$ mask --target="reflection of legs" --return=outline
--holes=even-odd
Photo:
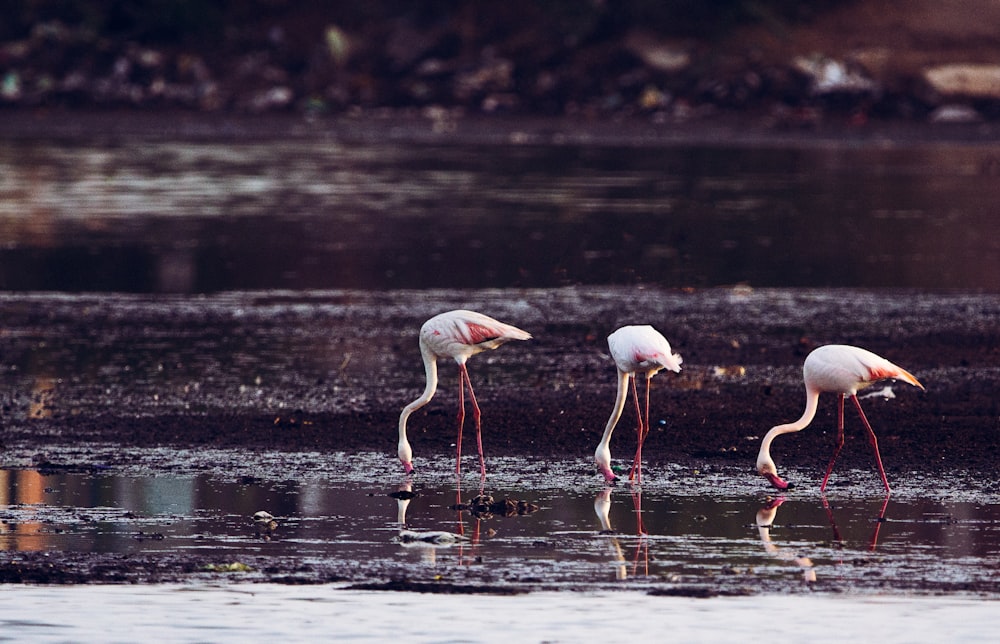
[[[879,514],[875,521],[876,525],[869,543],[869,550],[874,552],[876,549],[880,527],[885,520],[885,515],[888,503],[891,495],[887,492]]]
[[[461,481],[461,477],[459,476],[456,481],[456,497],[455,508],[457,508],[458,526],[457,534],[464,536],[465,533],[464,528],[463,515],[462,504]],[[461,553],[461,542],[460,545],[459,543]]]
[[[636,575],[638,571],[641,555],[643,567],[643,575],[648,577],[648,542],[646,538],[647,533],[645,530],[642,519],[641,498],[641,491],[635,490],[631,494],[636,515],[637,535],[639,539],[636,545],[636,549],[632,574]]]
[[[643,535],[647,534],[645,530],[642,517],[641,500],[641,491],[636,490],[631,492],[631,496],[636,516],[637,532],[638,535]]]
[[[637,390],[636,379],[634,376],[631,380],[632,394],[634,402],[637,419],[637,448],[629,478],[630,482],[634,480],[637,484],[641,484],[641,451],[644,432],[642,415]]]
[[[830,461],[821,485],[821,492],[824,492],[835,462],[844,444],[844,394],[838,394],[838,424],[837,443],[832,457]]]
[[[830,506],[825,495],[822,495],[822,504],[827,514],[828,520],[833,530],[833,541],[839,546],[843,546],[841,536]]]
[[[880,456],[877,440],[872,428],[861,407],[856,395],[852,395],[851,398],[855,405],[861,419],[869,435],[869,442],[874,450],[879,471],[887,495],[891,492],[884,469]]]

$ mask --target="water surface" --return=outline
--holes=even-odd
[[[899,482],[896,498],[886,500],[870,492],[870,472],[846,471],[841,478],[859,483],[823,497],[808,492],[776,498],[738,491],[735,472],[718,472],[701,484],[681,486],[682,472],[655,472],[656,481],[642,488],[578,484],[557,475],[546,484],[502,464],[487,490],[498,500],[508,498],[533,504],[525,514],[475,514],[456,506],[479,493],[474,480],[465,481],[461,490],[446,478],[405,479],[388,486],[375,480],[310,478],[270,481],[243,474],[234,479],[219,472],[198,474],[47,473],[29,469],[0,471],[0,548],[6,551],[197,555],[215,565],[285,559],[341,565],[376,579],[401,574],[424,580],[443,573],[457,579],[492,576],[493,585],[533,583],[552,588],[699,584],[724,574],[767,590],[800,588],[872,590],[909,588],[919,579],[923,589],[996,581],[1000,552],[1000,504],[986,494],[934,498],[919,494],[924,482],[913,476]],[[276,517],[274,525],[252,520],[261,509]],[[528,462],[518,469],[539,472],[544,464]],[[383,459],[362,454],[357,466]],[[558,469],[573,470],[572,464],[556,464]]]
[[[299,139],[261,142],[7,142],[0,153],[0,289],[160,292],[205,292],[234,289],[551,287],[572,284],[653,284],[672,287],[701,287],[744,282],[759,287],[886,287],[1000,289],[1000,236],[995,235],[994,206],[1000,199],[1000,147],[938,143],[885,146],[877,144],[783,148],[715,145],[650,147],[357,143]]]

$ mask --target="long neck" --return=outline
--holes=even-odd
[[[400,445],[406,444],[406,424],[409,416],[416,410],[427,404],[435,394],[438,383],[436,356],[421,342],[420,347],[425,370],[426,383],[423,393],[415,400],[404,407],[400,415],[398,428]]]
[[[629,375],[619,370],[618,373],[618,388],[616,401],[600,442],[597,449],[599,453],[604,450],[609,450],[609,444],[614,429],[622,413],[627,395]]]
[[[763,439],[758,456],[757,463],[759,468],[762,463],[771,462],[770,451],[771,444],[777,436],[802,430],[810,424],[816,413],[818,405],[819,391],[806,387],[806,407],[801,417],[797,420],[791,423],[776,426],[770,429]]]

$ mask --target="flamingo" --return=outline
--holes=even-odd
[[[801,417],[794,422],[775,426],[768,431],[762,441],[756,464],[758,473],[767,478],[777,489],[785,490],[792,486],[778,476],[775,464],[770,455],[770,446],[775,437],[783,434],[800,431],[811,423],[817,410],[820,392],[838,393],[838,432],[836,448],[830,461],[821,485],[821,493],[825,489],[836,459],[844,443],[844,399],[847,395],[853,402],[869,436],[869,441],[874,450],[879,471],[886,493],[891,492],[881,459],[875,434],[858,401],[857,391],[883,379],[895,379],[904,381],[923,390],[923,385],[910,373],[886,359],[859,347],[844,345],[825,345],[813,350],[806,358],[803,368],[803,374],[806,393],[806,407]]]
[[[618,387],[616,402],[602,438],[595,451],[595,463],[608,483],[618,480],[610,468],[611,456],[609,445],[613,431],[622,413],[628,393],[630,377],[638,424],[638,444],[629,478],[641,484],[641,453],[642,443],[649,431],[649,396],[650,380],[656,373],[665,368],[677,373],[681,370],[682,356],[673,353],[667,340],[650,325],[626,326],[618,329],[608,337],[609,349],[617,367]],[[635,380],[639,374],[644,374],[646,381],[644,418],[641,412]]]
[[[437,358],[453,358],[459,367],[459,396],[457,454],[456,473],[461,473],[461,441],[465,415],[464,400],[464,388],[468,386],[476,429],[482,479],[486,476],[481,437],[480,411],[466,366],[468,358],[487,349],[495,349],[510,340],[527,340],[533,338],[529,333],[476,312],[465,310],[453,310],[432,317],[422,325],[419,335],[419,345],[425,369],[426,383],[424,392],[415,400],[404,407],[400,415],[398,427],[398,456],[407,474],[412,473],[412,450],[406,436],[407,420],[414,411],[424,406],[432,399],[438,385]]]

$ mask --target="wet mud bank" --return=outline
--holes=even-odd
[[[387,492],[403,477],[395,455],[398,410],[422,391],[424,381],[415,334],[425,318],[451,308],[473,308],[530,331],[535,339],[474,357],[468,365],[483,411],[484,446],[492,477],[517,482],[519,458],[537,475],[549,460],[560,463],[569,486],[602,487],[591,458],[615,398],[615,378],[604,338],[620,324],[653,323],[684,357],[684,371],[655,377],[651,403],[654,428],[642,451],[653,477],[690,476],[695,486],[706,473],[725,472],[729,487],[771,493],[752,468],[762,435],[771,425],[798,419],[804,403],[800,365],[811,348],[828,342],[861,345],[908,369],[925,385],[926,391],[888,382],[871,388],[883,394],[862,400],[877,434],[890,483],[914,476],[987,495],[996,494],[995,465],[1000,448],[1000,410],[997,406],[1000,298],[993,294],[727,288],[687,291],[646,288],[591,287],[542,290],[246,293],[175,297],[8,294],[0,297],[3,402],[2,466],[43,472],[183,471],[195,453],[211,461],[198,464],[220,475],[279,481],[311,471],[298,454],[384,453],[384,461],[373,469],[337,464],[337,475],[359,480],[384,477]],[[155,582],[224,577],[205,555],[172,555],[0,551],[0,581],[43,583]],[[347,581],[422,591],[425,581],[403,566],[260,556],[246,561],[240,579],[302,584]],[[417,476],[447,476],[447,457],[453,453],[457,373],[444,363],[438,396],[409,419]],[[818,483],[834,445],[836,416],[834,397],[823,396],[813,425],[774,444],[777,465],[817,479],[795,481],[806,486]],[[439,581],[452,592],[512,592],[551,587],[535,574],[471,567]],[[850,414],[838,470],[875,468],[859,422]],[[768,586],[734,577],[707,579],[690,594],[754,593]],[[634,449],[633,419],[626,413],[611,444],[616,465],[626,465]],[[909,590],[997,592],[991,581],[980,587],[914,581]],[[648,586],[685,595],[684,586],[657,579]],[[530,501],[533,477],[525,478],[520,493]],[[475,454],[473,434],[467,431],[466,454]],[[136,457],[155,449],[158,458]]]

